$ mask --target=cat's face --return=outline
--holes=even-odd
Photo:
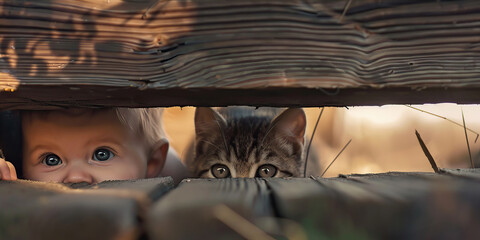
[[[196,137],[195,142],[195,159],[189,167],[196,177],[215,178],[238,177],[297,177],[302,176],[304,163],[303,158],[304,150],[306,117],[302,109],[288,109],[279,114],[246,108],[233,108],[223,109],[222,114],[210,108],[197,108],[195,116]]]

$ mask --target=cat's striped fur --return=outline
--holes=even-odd
[[[195,126],[196,134],[194,150],[195,154],[194,160],[188,165],[195,177],[221,178],[226,177],[296,177],[303,176],[306,117],[304,111],[298,108],[285,109],[242,107],[221,108],[217,111],[211,108],[197,108],[195,115]]]

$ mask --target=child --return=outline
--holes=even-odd
[[[169,145],[162,127],[162,109],[156,108],[108,108],[106,109],[76,109],[49,111],[28,111],[22,113],[23,145],[23,174],[25,178],[30,180],[69,183],[85,182],[91,184],[107,180],[124,180],[157,177],[163,169],[167,156]],[[0,180],[17,180],[15,168],[10,162],[0,159]],[[180,167],[173,171],[183,171]],[[173,155],[172,161],[175,162],[175,156]]]

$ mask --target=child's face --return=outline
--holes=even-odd
[[[60,112],[52,112],[44,115],[32,114],[25,117],[22,122],[24,138],[23,152],[24,156],[23,164],[25,178],[31,180],[61,182],[65,183],[86,182],[91,184],[107,180],[114,180],[137,179],[146,177],[147,165],[149,150],[144,142],[123,126],[118,119],[114,110],[109,109],[102,112],[94,112],[87,111],[80,114],[75,114]]]

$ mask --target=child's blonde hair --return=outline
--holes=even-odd
[[[167,137],[164,130],[162,118],[163,112],[163,108],[103,108],[99,109],[77,108],[71,108],[69,109],[37,111],[22,111],[22,118],[36,116],[42,117],[43,116],[48,116],[51,112],[55,111],[55,112],[59,111],[65,114],[73,116],[87,114],[95,114],[102,111],[109,110],[115,111],[117,117],[123,126],[124,126],[133,133],[145,139],[146,143],[151,147],[160,140]]]
[[[138,134],[144,137],[147,143],[150,147],[163,138],[167,138],[164,130],[162,118],[163,112],[163,108],[115,108],[117,116],[121,123],[128,128],[133,132]]]

